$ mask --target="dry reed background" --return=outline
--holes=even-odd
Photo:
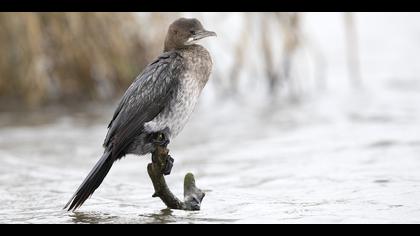
[[[23,105],[34,107],[57,102],[75,102],[111,98],[118,91],[126,88],[126,85],[132,81],[133,77],[146,62],[145,47],[138,32],[139,24],[134,14],[120,13],[0,13],[0,45],[2,53],[0,60],[0,91],[1,105]]]
[[[118,98],[144,66],[161,51],[166,29],[170,22],[183,14],[177,13],[146,13],[142,14],[132,13],[0,13],[0,47],[2,54],[0,58],[0,109],[9,108],[36,108],[51,104],[79,104],[83,102],[106,100]],[[260,62],[262,66],[250,71],[263,71],[256,76],[252,75],[251,88],[256,79],[263,80],[272,94],[282,93],[285,87],[296,94],[293,88],[298,83],[291,73],[293,57],[299,49],[305,46],[305,37],[300,28],[301,13],[240,13],[243,20],[242,29],[236,29],[241,39],[232,43],[232,50],[229,56],[232,61],[230,68],[215,68],[212,82],[216,87],[217,92],[222,95],[235,94],[244,76],[243,69]],[[260,53],[255,56],[249,56],[245,54],[249,48]],[[282,36],[281,41],[271,36],[277,34]],[[316,61],[322,61],[319,56]]]

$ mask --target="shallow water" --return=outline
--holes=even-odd
[[[420,197],[420,139],[420,107],[416,101],[420,101],[420,90],[403,88],[405,83],[418,86],[414,81],[395,80],[375,89],[337,93],[327,92],[315,99],[307,99],[297,104],[241,106],[233,102],[216,107],[199,108],[184,131],[170,146],[176,164],[167,180],[172,189],[178,196],[182,196],[183,175],[190,171],[195,174],[198,186],[207,192],[200,212],[188,212],[167,210],[159,199],[152,198],[153,189],[145,168],[150,158],[130,156],[116,163],[102,185],[78,212],[65,212],[62,208],[100,156],[102,150],[101,143],[106,132],[105,128],[114,106],[68,112],[52,111],[27,114],[3,113],[0,120],[0,223],[308,223],[420,223],[420,206],[417,201]]]

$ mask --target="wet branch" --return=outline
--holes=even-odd
[[[195,180],[193,174],[189,173],[185,175],[184,182],[184,202],[180,201],[170,190],[166,183],[163,172],[168,161],[170,157],[168,154],[169,150],[164,146],[157,146],[156,150],[152,154],[152,163],[148,163],[148,174],[152,181],[154,188],[155,192],[152,197],[159,197],[165,204],[168,208],[173,209],[187,210],[190,211],[200,210],[201,203],[206,193],[196,187]]]

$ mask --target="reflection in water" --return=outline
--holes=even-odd
[[[159,211],[159,213],[143,214],[139,214],[137,217],[133,216],[126,218],[123,216],[117,216],[99,212],[74,212],[68,215],[71,219],[71,223],[82,224],[118,224],[122,223],[137,224],[156,224],[185,223],[232,223],[236,221],[235,219],[218,219],[214,218],[196,217],[200,214],[196,212],[187,212],[187,213],[179,211],[176,213],[172,210],[167,208]]]
[[[146,223],[153,224],[163,224],[176,222],[176,218],[172,215],[173,210],[167,208],[162,210],[161,209],[160,213],[156,213],[145,215],[140,215],[138,216],[144,217],[150,219],[150,221],[146,219]]]
[[[118,217],[116,216],[112,216],[105,214],[104,214],[97,212],[74,212],[69,215],[73,223],[95,224],[111,223],[118,219]]]
[[[172,210],[167,208],[162,210],[161,209],[160,213],[156,213],[144,215],[139,215],[145,217],[144,223],[153,224],[163,224],[183,222],[188,223],[232,223],[236,221],[235,219],[223,219],[211,218],[199,217],[200,213],[198,212],[187,212],[184,214],[182,214],[186,212],[180,212],[179,210]],[[177,211],[183,215],[184,216],[175,214],[174,215],[175,211]]]

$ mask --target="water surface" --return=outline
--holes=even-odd
[[[172,189],[178,196],[182,196],[183,175],[191,170],[196,176],[198,186],[207,192],[200,212],[190,212],[167,210],[159,199],[152,198],[153,189],[145,169],[150,157],[128,156],[114,165],[104,182],[91,198],[76,212],[65,212],[62,208],[102,153],[101,144],[106,133],[106,126],[114,106],[80,109],[73,111],[57,111],[53,109],[41,112],[25,113],[2,113],[0,120],[0,223],[420,223],[420,155],[420,105],[420,88],[408,90],[404,88],[405,83],[417,86],[414,81],[393,80],[378,88],[348,93],[328,92],[315,98],[308,98],[300,103],[242,106],[230,101],[218,106],[200,107],[182,134],[169,145],[176,164],[167,180]]]

